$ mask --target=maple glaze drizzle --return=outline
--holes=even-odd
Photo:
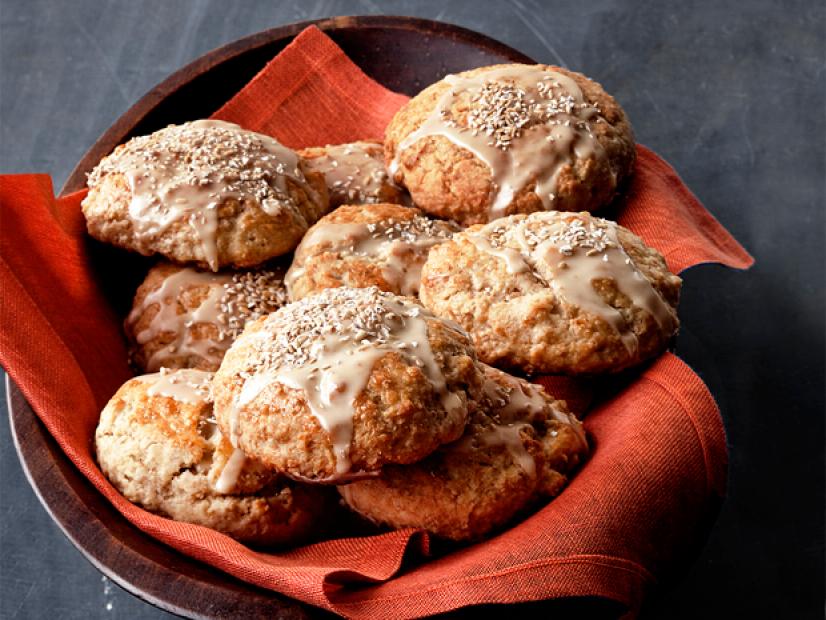
[[[211,382],[215,373],[193,369],[184,369],[168,370],[164,368],[159,372],[142,375],[135,378],[142,382],[151,384],[147,389],[146,393],[150,396],[160,396],[167,397],[186,404],[204,404],[212,401],[211,390]]]
[[[558,177],[563,167],[578,159],[605,157],[604,149],[591,132],[591,121],[599,117],[599,107],[586,101],[580,88],[573,79],[559,72],[531,65],[517,65],[483,72],[474,76],[448,75],[443,79],[449,86],[421,125],[400,142],[390,166],[391,176],[396,177],[403,152],[421,139],[430,136],[442,136],[461,148],[468,150],[490,168],[493,184],[493,193],[490,199],[489,218],[493,219],[503,216],[517,193],[531,185],[546,210],[552,210],[556,198]],[[454,110],[460,102],[467,102],[468,112],[463,122],[454,117]]]
[[[430,248],[451,238],[457,227],[451,223],[431,220],[418,214],[413,219],[388,219],[373,223],[348,223],[344,224],[320,222],[309,231],[296,251],[296,257],[285,278],[286,289],[292,293],[296,280],[305,275],[304,259],[316,249],[323,246],[323,251],[337,254],[343,257],[352,256],[362,257],[380,264],[384,278],[400,295],[417,296],[420,288],[421,270]]]
[[[504,447],[509,453],[514,463],[530,477],[536,476],[536,462],[534,457],[526,447],[526,442],[522,435],[523,431],[530,432],[532,423],[539,418],[544,420],[548,418],[572,428],[580,439],[583,447],[587,447],[584,431],[580,422],[573,416],[560,409],[552,399],[547,398],[542,387],[521,380],[497,369],[486,366],[481,405],[487,421],[483,426],[470,426],[471,431],[457,445],[460,450],[471,450],[474,446],[495,447]],[[551,436],[556,437],[557,430],[549,430]]]
[[[338,145],[329,145],[324,147],[325,153],[317,156],[305,157],[304,161],[308,169],[322,173],[330,194],[330,201],[332,205],[349,204],[367,204],[381,202],[382,190],[385,186],[392,184],[384,164],[381,144],[373,142],[355,142]]]
[[[170,370],[163,368],[160,372],[138,376],[138,380],[151,384],[146,390],[147,396],[159,396],[171,398],[182,403],[197,405],[212,403],[211,384],[215,373],[193,369],[180,369]],[[228,494],[233,491],[246,463],[246,456],[242,450],[235,448],[212,486],[218,493]],[[205,438],[213,446],[213,450],[217,449],[223,440],[221,433],[211,416],[211,414],[198,422],[208,428]]]
[[[243,375],[244,383],[232,407],[230,423],[231,441],[237,445],[238,419],[241,409],[254,401],[269,384],[279,383],[302,393],[311,412],[330,437],[336,459],[336,471],[341,476],[351,470],[349,454],[353,433],[354,401],[365,387],[377,360],[390,352],[398,353],[419,367],[438,395],[445,410],[449,412],[463,405],[462,398],[447,389],[446,380],[429,344],[427,319],[435,319],[427,310],[409,300],[382,292],[373,287],[365,289],[335,288],[286,306],[269,317],[261,330],[255,334],[254,346],[259,353],[259,365]]]
[[[217,236],[220,206],[228,199],[256,199],[262,210],[273,217],[288,209],[297,218],[304,218],[289,192],[288,178],[313,196],[317,195],[308,184],[300,167],[298,155],[269,136],[245,130],[235,124],[214,120],[199,120],[177,126],[173,125],[149,135],[132,139],[103,160],[89,176],[90,189],[99,184],[104,176],[114,172],[123,174],[132,192],[128,212],[139,249],[147,253],[154,251],[153,240],[176,222],[182,221],[188,224],[200,244],[204,260],[214,272],[219,268]]]
[[[184,268],[166,277],[160,286],[145,297],[142,304],[134,308],[127,319],[128,323],[135,324],[146,309],[156,303],[159,309],[146,328],[134,335],[138,345],[144,345],[163,333],[174,334],[174,339],[170,343],[155,351],[146,363],[146,370],[155,371],[168,364],[172,358],[183,356],[197,356],[217,366],[231,342],[221,333],[219,322],[221,300],[225,294],[225,285],[232,280],[231,275],[202,272],[191,268]],[[180,296],[185,289],[207,286],[208,292],[198,306],[178,314]],[[218,337],[195,338],[193,327],[203,323],[216,326]]]
[[[269,270],[223,273],[204,272],[191,268],[180,268],[166,276],[158,287],[143,298],[142,302],[134,307],[127,318],[127,325],[136,326],[145,312],[155,304],[158,309],[146,327],[135,335],[135,341],[140,345],[145,345],[162,334],[172,334],[173,340],[154,352],[146,362],[146,371],[155,371],[164,366],[173,367],[180,364],[180,360],[189,357],[201,358],[208,366],[217,368],[227,350],[247,322],[275,310],[286,302],[286,294],[280,274]],[[185,292],[205,288],[206,293],[196,307],[184,303]],[[204,326],[211,326],[209,330],[199,329]]]
[[[480,251],[493,255],[505,262],[506,268],[512,274],[529,273],[543,281],[563,300],[574,306],[599,317],[618,334],[629,353],[634,354],[638,348],[638,339],[632,327],[619,310],[606,303],[594,287],[594,280],[611,280],[633,305],[646,311],[664,332],[671,333],[677,328],[676,314],[637,267],[619,242],[616,223],[582,214],[564,217],[556,212],[532,214],[515,222],[495,222],[480,230],[466,232],[456,238],[465,238]]]

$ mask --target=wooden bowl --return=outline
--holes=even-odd
[[[501,62],[535,62],[521,53],[483,35],[456,26],[415,18],[378,16],[374,17],[341,17],[291,24],[254,34],[205,54],[156,86],[114,123],[95,143],[76,166],[62,189],[63,195],[85,187],[85,176],[112,148],[133,136],[149,133],[166,125],[209,116],[230,98],[310,23],[322,29],[370,76],[391,89],[411,95],[448,73]],[[7,390],[13,438],[24,470],[40,501],[67,537],[102,573],[139,598],[175,614],[199,618],[254,617],[302,618],[328,615],[279,594],[247,584],[165,546],[132,526],[74,467],[33,412],[18,388],[7,378]],[[119,254],[118,279],[102,273],[102,283],[116,307],[129,302],[137,283],[123,276],[123,254]],[[581,600],[544,603],[543,612],[556,610],[563,614],[584,607],[602,617],[616,617],[617,609],[610,601]],[[95,252],[112,251],[95,245]],[[98,265],[112,264],[104,259]]]

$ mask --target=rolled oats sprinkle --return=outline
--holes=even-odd
[[[439,136],[468,151],[489,166],[491,174],[491,192],[488,219],[495,219],[504,215],[517,193],[528,187],[538,196],[546,210],[551,210],[559,198],[558,178],[563,168],[578,159],[606,157],[605,150],[592,131],[592,123],[601,119],[599,105],[588,100],[575,80],[569,76],[542,66],[512,65],[470,75],[449,75],[444,80],[449,87],[438,100],[433,110],[419,127],[407,135],[397,147],[389,170],[395,175],[399,170],[401,153],[420,139],[431,136]]]
[[[400,330],[408,318],[433,315],[415,303],[381,291],[375,287],[361,289],[343,288],[327,289],[316,295],[285,306],[278,312],[269,316],[264,325],[262,336],[258,341],[260,353],[265,357],[264,365],[271,368],[294,368],[313,363],[321,357],[328,339],[341,343],[348,343],[356,350],[386,346],[390,344],[394,333]],[[418,343],[410,343],[414,349]]]
[[[234,273],[231,279],[223,284],[224,293],[219,302],[219,310],[218,319],[222,337],[236,340],[247,323],[272,313],[287,303],[287,296],[282,277],[276,272],[265,270]]]
[[[414,243],[422,239],[450,239],[459,228],[457,224],[450,222],[433,220],[421,215],[417,215],[412,218],[404,220],[394,219],[387,219],[374,223],[369,223],[365,226],[373,239],[385,239],[393,241],[399,240],[406,243]]]
[[[598,105],[583,101],[578,103],[576,98],[565,90],[562,84],[550,75],[546,75],[543,80],[536,83],[535,90],[509,82],[507,76],[497,80],[485,80],[479,89],[471,94],[471,102],[466,121],[466,128],[475,136],[481,133],[491,138],[489,145],[507,151],[522,134],[525,127],[538,124],[562,125],[583,130],[593,138],[588,120],[600,113]],[[462,129],[461,124],[454,120],[448,109],[442,109],[442,118],[453,127]],[[549,140],[553,142],[553,135],[548,135]]]
[[[219,209],[226,200],[254,199],[264,212],[273,217],[288,211],[297,221],[303,219],[301,208],[291,194],[288,181],[303,188],[310,200],[318,200],[318,196],[308,184],[300,167],[298,155],[268,136],[244,130],[236,125],[219,121],[203,120],[168,127],[149,135],[135,138],[119,147],[96,167],[88,177],[88,185],[92,189],[100,185],[106,176],[115,173],[123,174],[132,192],[128,210],[138,249],[148,252],[154,251],[153,238],[176,222],[184,222],[200,243],[204,260],[214,272],[220,267],[216,239],[219,227]]]
[[[307,184],[299,165],[297,156],[268,136],[245,130],[236,125],[217,121],[195,121],[168,127],[151,134],[134,138],[117,149],[100,163],[87,177],[90,188],[99,185],[105,176],[114,172],[126,173],[131,171],[140,191],[153,193],[150,203],[160,214],[167,215],[177,205],[186,205],[193,200],[193,196],[174,196],[180,190],[186,188],[196,189],[212,203],[225,196],[256,198],[267,212],[296,207],[286,188],[282,178],[289,177],[302,184]],[[166,198],[173,196],[171,204]]]

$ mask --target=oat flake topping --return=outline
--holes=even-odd
[[[442,368],[430,346],[427,319],[434,318],[432,314],[411,300],[395,296],[373,287],[361,289],[341,288],[329,289],[283,308],[266,319],[261,330],[252,335],[250,367],[238,373],[243,383],[234,403],[230,424],[230,440],[236,442],[239,409],[254,400],[269,384],[278,383],[301,392],[311,412],[331,437],[338,475],[345,475],[351,467],[349,454],[353,433],[354,402],[367,384],[375,362],[389,353],[397,353],[408,362],[417,366],[432,386],[447,412],[464,405],[462,399],[448,389]]]
[[[493,183],[489,219],[502,217],[518,192],[531,185],[547,211],[553,209],[557,196],[557,178],[564,166],[572,163],[575,158],[604,158],[606,153],[592,131],[592,123],[602,121],[598,104],[586,100],[576,81],[560,72],[533,65],[515,65],[490,70],[473,76],[449,75],[444,80],[449,86],[425,121],[398,145],[390,170],[394,173],[399,170],[401,154],[423,137],[442,136],[461,148],[468,150],[489,166]]]
[[[204,261],[215,271],[219,268],[216,240],[218,225],[218,209],[226,199],[255,199],[266,214],[274,216],[288,210],[297,218],[303,217],[298,206],[289,193],[287,178],[303,187],[315,198],[300,168],[298,155],[268,136],[245,130],[236,125],[220,121],[202,120],[178,125],[173,125],[149,135],[135,138],[118,148],[95,168],[88,178],[89,188],[97,187],[108,174],[119,173],[126,177],[132,194],[129,211],[138,244],[149,252],[151,240],[175,222],[187,222],[202,247]]]

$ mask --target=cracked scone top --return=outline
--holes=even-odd
[[[321,174],[307,171],[298,155],[272,138],[223,121],[200,120],[164,128],[149,135],[131,139],[101,161],[88,177],[89,193],[82,205],[89,233],[96,238],[147,255],[158,253],[177,262],[192,262],[215,271],[224,266],[250,267],[293,250],[304,233],[329,208],[326,188]]]
[[[582,75],[556,66],[511,64],[486,67],[445,77],[417,95],[397,113],[386,130],[385,159],[394,180],[408,189],[415,204],[426,212],[467,225],[484,223],[509,214],[546,210],[591,211],[611,201],[620,183],[631,173],[635,156],[633,133],[621,106],[596,83]]]
[[[226,351],[241,332],[247,322],[273,312],[286,303],[287,297],[283,281],[283,270],[277,269],[213,273],[163,262],[152,268],[136,292],[132,309],[123,325],[130,345],[130,355],[133,366],[145,372],[153,372],[162,368],[194,368],[213,371],[217,369]]]
[[[310,229],[296,250],[293,261],[285,279],[290,298],[294,301],[328,288],[347,286],[357,288],[376,286],[384,291],[407,296],[418,296],[421,270],[430,248],[450,238],[459,228],[448,222],[428,219],[418,209],[391,204],[342,206],[324,217]]]
[[[331,208],[349,204],[366,204],[387,203],[404,204],[408,198],[399,187],[392,182],[385,167],[382,142],[360,141],[351,143],[306,148],[298,151],[308,169],[323,174],[327,185]]]
[[[385,467],[378,478],[356,482],[338,488],[348,506],[370,520],[396,528],[414,527],[424,529],[442,537],[457,540],[477,539],[508,522],[511,518],[540,500],[560,494],[573,470],[587,457],[588,445],[581,423],[568,412],[564,402],[557,401],[541,388],[486,365],[482,396],[475,404],[462,439],[442,447],[423,460],[411,465]]]
[[[264,545],[293,544],[314,534],[321,522],[325,501],[323,493],[279,478],[259,462],[233,448],[214,422],[210,386],[214,373],[185,369],[139,376],[126,382],[110,400],[102,412],[95,436],[97,460],[108,479],[126,498],[148,510],[182,521],[210,527],[245,542]]]
[[[679,327],[676,311],[682,279],[671,273],[661,255],[628,230],[612,222],[581,213],[542,212],[503,218],[486,225],[471,227],[431,251],[422,272],[420,296],[423,303],[437,314],[457,321],[471,335],[481,361],[530,373],[562,373],[571,374],[611,372],[629,367],[662,352]]]
[[[286,306],[267,317],[251,323],[227,353],[214,381],[217,422],[235,445],[283,473],[301,479],[336,481],[376,472],[387,463],[409,463],[421,459],[442,444],[459,438],[467,420],[468,402],[481,384],[482,373],[467,335],[454,324],[436,317],[412,300],[372,289],[332,288]]]

